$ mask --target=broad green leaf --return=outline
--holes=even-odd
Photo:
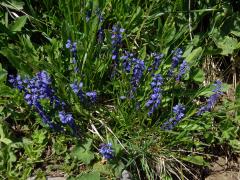
[[[222,49],[222,50],[221,54],[224,55],[228,55],[233,53],[235,49],[239,48],[238,47],[238,43],[237,39],[227,36],[225,36],[225,37],[217,39],[216,41],[215,39],[215,44],[216,44],[218,48]]]
[[[91,172],[84,174],[79,177],[77,177],[77,180],[100,180],[100,173],[98,172]]]
[[[165,23],[163,29],[162,39],[162,43],[166,45],[165,46],[167,46],[167,44],[171,42],[175,37],[176,32],[175,23],[173,19],[174,18],[169,17]]]
[[[98,162],[93,165],[93,170],[101,173],[111,175],[112,174],[112,170],[109,164],[103,164],[100,162]]]
[[[189,45],[186,49],[182,56],[182,57],[186,58],[192,51],[193,47],[193,45]]]
[[[195,49],[186,57],[187,62],[191,65],[195,65],[199,64],[198,60],[201,58],[203,51],[202,47],[199,47]]]
[[[204,71],[200,69],[196,70],[198,71],[192,76],[194,77],[192,77],[195,82],[202,83],[203,82],[205,78],[204,75]]]
[[[84,146],[79,146],[79,145],[74,148],[71,154],[72,157],[76,159],[81,161],[86,164],[90,164],[90,163],[94,158],[94,153],[90,151],[91,143],[92,145],[92,140],[90,139],[88,139],[86,144],[82,145]]]
[[[10,30],[13,32],[21,31],[21,30],[24,26],[26,24],[27,16],[22,16],[18,18],[17,18],[14,23],[10,26]]]
[[[7,145],[13,142],[9,139],[5,138],[1,138],[0,141],[1,142],[6,144]]]
[[[194,155],[196,156],[193,155],[191,156],[184,157],[181,159],[191,163],[202,166],[208,166],[208,163],[204,160],[202,156]]]

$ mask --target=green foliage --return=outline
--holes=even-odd
[[[240,87],[237,84],[234,102],[228,101],[222,95],[218,105],[202,115],[196,115],[200,107],[208,103],[207,99],[214,94],[212,84],[203,86],[208,75],[203,67],[203,58],[210,57],[220,62],[229,59],[238,61],[240,45],[240,18],[239,13],[235,8],[239,3],[227,0],[221,1],[211,1],[207,0],[191,2],[189,8],[184,0],[168,1],[145,1],[129,0],[120,2],[115,0],[61,0],[57,2],[53,0],[34,1],[24,0],[4,0],[0,5],[0,112],[0,177],[11,179],[26,179],[32,175],[42,178],[54,171],[69,175],[69,179],[111,179],[120,178],[124,169],[129,170],[135,180],[142,176],[148,179],[172,179],[172,175],[184,180],[184,173],[181,167],[196,166],[207,166],[212,152],[207,151],[216,146],[223,146],[234,152],[239,152],[240,148],[239,137]],[[8,81],[11,74],[32,78],[38,72],[44,70],[51,76],[51,87],[55,96],[66,103],[65,108],[59,107],[55,108],[55,104],[48,99],[41,100],[40,104],[53,123],[58,124],[56,129],[42,122],[42,115],[36,107],[27,105],[25,92],[16,90]],[[122,35],[122,43],[119,47],[118,57],[123,56],[125,51],[133,52],[134,57],[144,60],[146,68],[136,90],[132,91],[134,69],[127,73],[123,68],[124,61],[120,57],[117,66],[112,58],[112,28],[114,24],[125,29]],[[161,102],[151,117],[148,114],[149,109],[145,106],[152,92],[150,85],[153,73],[162,75],[164,79]],[[179,48],[183,49],[183,57],[190,66],[190,70],[184,74],[181,80],[175,81],[180,69],[180,64],[173,71],[173,77],[168,76],[171,67],[173,55],[171,51]],[[164,123],[174,116],[173,108],[178,103],[185,104],[184,118],[170,130],[163,129]],[[83,82],[82,91],[87,92],[97,91],[97,102],[84,101],[74,93],[71,84],[76,81]],[[165,56],[156,72],[147,72],[154,60],[152,52],[161,53]],[[111,159],[103,158],[99,150],[101,143],[112,143],[113,155]],[[63,109],[74,117],[74,124],[65,124],[60,121],[59,112]],[[76,53],[65,47],[68,39],[76,43]],[[230,86],[226,80],[223,84],[222,92],[226,93]],[[101,28],[104,35],[103,39],[99,37]],[[72,63],[75,57],[76,63]],[[79,72],[75,72],[77,66]]]

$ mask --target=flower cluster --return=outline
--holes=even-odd
[[[52,102],[50,103],[55,103],[55,105],[59,105],[60,102],[58,98],[54,95],[54,91],[51,87],[51,80],[47,73],[48,72],[43,71],[36,73],[36,76],[31,79],[26,78],[22,80],[20,76],[18,76],[15,78],[12,76],[10,76],[9,82],[13,84],[14,87],[19,89],[20,91],[24,91],[24,98],[26,101],[30,106],[35,105],[40,102],[41,99],[48,99]]]
[[[70,52],[72,52],[72,60],[71,62],[74,66],[74,71],[75,73],[78,72],[79,68],[78,70],[76,58],[77,58],[77,42],[73,42],[73,44],[70,39],[68,39],[65,46],[66,46],[67,49],[70,49]]]
[[[133,58],[132,61],[133,65],[134,64],[132,77],[131,82],[132,88],[132,92],[135,92],[138,86],[143,75],[143,73],[145,69],[145,65],[143,60],[137,58]]]
[[[182,76],[187,72],[190,68],[187,62],[186,61],[185,59],[180,66],[178,76],[177,74],[176,81],[180,81]]]
[[[9,81],[13,86],[15,88],[19,89],[20,91],[24,91],[25,89],[23,83],[24,83],[20,76],[18,74],[17,77],[15,77],[12,75],[9,76]]]
[[[97,94],[96,91],[90,91],[85,93],[82,89],[83,85],[83,83],[82,82],[78,83],[77,81],[74,81],[74,83],[70,84],[70,86],[75,94],[79,97],[82,102],[87,100],[86,99],[86,98],[90,99],[91,103],[92,103],[96,102],[97,98]]]
[[[63,109],[65,105],[65,103],[60,101],[58,97],[54,95],[54,91],[51,87],[52,82],[50,77],[46,71],[40,71],[31,79],[26,78],[22,80],[20,76],[14,77],[15,76],[10,76],[9,82],[13,84],[14,87],[19,89],[19,90],[24,92],[24,98],[27,104],[36,108],[36,109],[43,121],[43,122],[48,124],[51,126],[52,124],[49,117],[48,116],[41,104],[41,99],[46,99],[50,100],[50,104],[55,106],[54,107],[54,108],[58,108],[61,104],[61,108]]]
[[[172,58],[172,62],[169,72],[168,70],[168,75],[170,76],[174,75],[173,74],[174,67],[175,68],[177,67],[179,63],[182,58],[183,51],[181,50],[183,49],[178,48],[177,49],[172,51],[171,53],[173,54]]]
[[[152,93],[150,99],[147,101],[146,106],[147,107],[151,109],[149,111],[148,114],[150,117],[156,109],[157,109],[161,102],[162,95],[162,91],[161,87],[163,83],[163,79],[161,75],[159,74],[158,74],[154,76],[152,81],[151,83]]]
[[[166,130],[170,130],[174,128],[181,119],[182,121],[182,118],[186,115],[184,114],[185,108],[182,104],[177,104],[177,105],[173,107],[174,118],[171,118],[166,122],[162,125],[162,128]]]
[[[130,73],[131,69],[131,62],[133,57],[133,53],[128,53],[130,52],[125,51],[123,57],[122,55],[121,60],[123,60],[122,64],[124,71],[127,71],[125,72]]]
[[[113,153],[112,144],[110,143],[106,143],[108,144],[101,144],[99,150],[99,151],[104,158],[104,159],[109,160],[107,159],[112,159],[113,157]]]
[[[122,36],[123,38],[122,34],[124,31],[124,29],[117,25],[114,25],[112,28],[112,37],[111,35],[112,42],[111,40],[113,50],[112,51],[112,59],[116,61],[114,62],[117,63],[118,61],[118,55],[120,46],[122,42]]]
[[[212,90],[213,93],[215,93],[211,95],[207,101],[207,105],[203,106],[198,110],[197,115],[201,115],[206,112],[211,110],[217,102],[217,101],[222,94],[222,82],[218,80],[213,84],[215,87],[216,88]]]
[[[96,91],[89,91],[91,92],[86,92],[86,96],[89,98],[92,103],[96,102],[97,98],[97,94]]]
[[[68,113],[67,115],[64,111],[60,111],[59,113],[59,117],[62,123],[65,124],[72,124],[74,121],[72,114]]]
[[[152,55],[154,59],[153,63],[152,63],[151,67],[148,68],[148,70],[149,72],[153,70],[156,71],[157,71],[160,65],[161,61],[161,59],[162,59],[164,55],[163,54],[159,54],[154,52],[153,54],[152,52]]]

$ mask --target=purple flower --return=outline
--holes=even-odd
[[[148,70],[149,72],[153,70],[153,68],[156,72],[157,71],[160,65],[161,61],[161,59],[162,59],[164,55],[163,54],[159,54],[154,52],[153,54],[152,52],[152,55],[154,59],[153,63],[152,63],[151,67],[148,68]]]
[[[71,46],[71,41],[72,40],[68,39],[66,44],[66,48],[69,49]]]
[[[119,62],[118,61],[118,55],[120,46],[122,42],[122,34],[124,31],[124,29],[119,27],[119,25],[114,25],[112,28],[112,33],[111,37],[112,41],[111,40],[113,50],[112,51],[112,59],[115,60],[115,63]]]
[[[222,92],[222,82],[218,80],[212,85],[215,86],[215,87],[216,88],[211,91],[215,93],[211,95],[207,101],[207,105],[200,107],[197,113],[198,116],[201,115],[206,112],[211,110],[215,105],[217,102],[219,98],[223,93]]]
[[[184,113],[185,109],[185,107],[181,104],[179,104],[173,107],[173,109],[174,117],[169,119],[169,120],[164,123],[163,122],[162,129],[168,130],[172,130],[185,115]]]
[[[177,76],[176,80],[179,81],[181,80],[181,78],[190,68],[187,62],[184,60],[180,66],[178,75]]]
[[[33,78],[29,79],[30,78],[25,78],[23,81],[19,75],[15,78],[12,76],[10,76],[9,82],[13,84],[14,87],[19,89],[19,90],[24,92],[24,98],[26,102],[29,106],[31,106],[35,107],[38,113],[41,117],[44,123],[49,123],[47,124],[51,125],[50,118],[48,117],[40,103],[41,99],[49,99],[52,106],[54,104],[54,108],[58,107],[61,103],[63,108],[64,104],[64,103],[59,100],[57,96],[54,95],[54,91],[51,87],[51,79],[47,72],[45,71],[41,71],[37,73],[36,74]]]
[[[90,101],[93,102],[91,103],[96,102],[97,95],[96,91],[89,91],[91,92],[86,92],[86,96],[90,98]]]
[[[74,66],[74,71],[76,74],[79,70],[79,68],[77,66],[77,62],[76,57],[77,59],[77,42],[73,42],[73,44],[70,39],[68,39],[66,44],[66,48],[69,49],[72,54],[72,58],[71,62]]]
[[[99,151],[104,158],[104,159],[109,160],[107,159],[112,159],[113,157],[113,153],[112,144],[110,143],[106,143],[108,144],[101,144],[99,150]]]
[[[160,105],[162,96],[162,91],[161,87],[163,83],[163,79],[161,75],[159,74],[158,74],[154,76],[152,81],[150,85],[151,85],[152,91],[153,91],[149,100],[147,101],[146,106],[147,107],[151,109],[149,111],[148,114],[150,117],[158,107]]]
[[[131,65],[132,63],[131,62],[133,57],[133,53],[128,53],[130,52],[125,51],[123,57],[122,55],[121,60],[123,60],[122,64],[124,71],[127,71],[125,72],[130,73],[131,69]]]
[[[171,53],[173,54],[172,58],[172,62],[169,72],[168,70],[168,75],[171,76],[173,75],[173,71],[175,67],[176,68],[181,60],[182,59],[182,55],[183,53],[182,49],[178,48],[177,49],[172,51]]]
[[[145,69],[145,65],[143,60],[135,58],[133,58],[132,61],[133,65],[134,63],[132,78],[131,77],[132,92],[135,92],[138,86],[143,75],[143,73]]]
[[[179,104],[173,107],[173,113],[174,111],[176,121],[179,121],[186,115],[184,114],[185,108],[182,104]]]
[[[65,124],[72,124],[74,121],[72,114],[68,113],[67,115],[64,111],[60,111],[59,113],[59,117],[62,123]]]

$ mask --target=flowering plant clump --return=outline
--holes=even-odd
[[[44,1],[41,12],[45,12],[44,6],[49,7],[53,4],[53,8],[42,21],[47,20],[46,28],[50,32],[38,31],[43,33],[41,42],[35,42],[34,38],[36,30],[32,31],[33,26],[39,27],[37,21],[29,21],[28,16],[11,18],[10,27],[6,20],[8,12],[4,13],[3,35],[4,39],[12,43],[8,46],[0,49],[0,55],[9,60],[9,64],[3,67],[15,67],[9,72],[18,72],[17,76],[7,75],[0,64],[0,83],[6,84],[0,91],[0,96],[13,87],[17,89],[0,101],[0,115],[4,116],[0,126],[0,145],[1,169],[7,170],[3,176],[11,179],[13,174],[9,169],[16,164],[16,174],[44,176],[49,174],[36,172],[35,168],[52,169],[52,162],[61,162],[58,167],[68,175],[70,179],[102,179],[121,179],[121,173],[126,171],[133,175],[133,179],[171,179],[172,174],[176,177],[185,177],[185,162],[205,166],[205,147],[217,141],[231,142],[232,146],[237,146],[239,141],[233,141],[234,132],[238,133],[238,128],[230,135],[223,133],[216,133],[215,129],[228,128],[230,123],[221,122],[220,127],[217,123],[221,121],[220,111],[215,113],[204,113],[211,111],[218,101],[223,93],[223,83],[218,80],[213,84],[214,88],[205,103],[199,104],[196,100],[209,93],[209,87],[201,88],[206,76],[201,68],[201,56],[207,55],[212,47],[217,47],[216,43],[208,49],[197,46],[202,43],[199,35],[195,34],[190,39],[187,27],[177,22],[190,22],[183,18],[185,6],[177,7],[176,13],[155,13],[170,9],[166,7],[158,7],[159,3],[152,1],[145,1],[134,7],[135,1],[128,2],[111,1],[59,1],[60,12],[54,12],[55,4],[50,1]],[[10,136],[4,134],[8,123],[13,135],[23,134],[27,136],[15,141],[9,140]],[[25,22],[28,29],[20,32],[24,27],[20,27]],[[12,10],[7,3],[3,3],[7,10]],[[197,21],[197,13],[193,13],[192,18]],[[181,12],[181,17],[174,18],[175,14]],[[226,41],[232,41],[234,33]],[[30,161],[26,165],[22,163],[26,159]],[[36,8],[29,3],[26,7]],[[213,30],[212,36],[219,34]],[[5,83],[8,76],[10,83]],[[32,76],[26,76],[36,71]],[[23,128],[17,126],[25,124]],[[5,159],[5,152],[9,153]],[[179,168],[181,172],[175,173]],[[18,121],[24,116],[23,121]],[[61,19],[57,18],[60,13]],[[5,46],[4,40],[1,45]],[[56,18],[58,23],[54,24]],[[51,32],[52,23],[54,27]],[[16,36],[20,38],[11,39]],[[10,101],[6,103],[5,98]],[[30,17],[39,17],[35,15]]]
[[[52,83],[50,77],[46,71],[39,71],[32,79],[26,78],[22,80],[20,76],[15,77],[11,75],[9,81],[14,87],[19,89],[19,90],[24,92],[24,98],[27,104],[32,107],[33,105],[37,111],[45,124],[47,124],[51,127],[55,126],[51,120],[52,119],[48,116],[41,103],[41,100],[46,99],[50,100],[50,106],[57,110],[60,108],[60,109],[64,109],[66,104],[62,101],[55,95],[55,91],[51,88]],[[71,114],[67,114],[65,118],[65,114],[63,111],[59,111],[59,116],[62,123],[65,124],[71,122],[72,124],[74,120]]]

